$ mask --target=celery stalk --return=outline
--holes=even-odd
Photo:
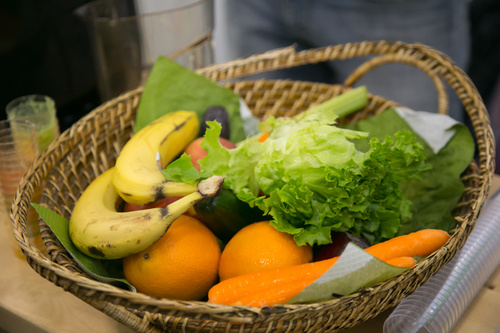
[[[322,103],[312,107],[306,111],[306,113],[325,112],[331,112],[335,113],[339,117],[343,117],[364,107],[368,104],[368,97],[367,90],[365,86],[361,86],[348,91],[347,91],[340,95],[334,97]]]

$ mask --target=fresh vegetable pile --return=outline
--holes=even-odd
[[[399,275],[445,244],[455,223],[452,212],[463,191],[460,175],[473,158],[474,142],[466,127],[441,116],[391,108],[380,114],[347,126],[338,126],[337,119],[367,106],[369,96],[365,87],[353,89],[292,117],[269,117],[245,133],[246,121],[237,95],[162,58],[146,85],[137,116],[136,133],[124,147],[114,166],[97,178],[78,199],[69,221],[41,206],[33,205],[82,268],[95,278],[108,283],[118,283],[134,290],[123,270],[122,263],[134,263],[133,269],[127,264],[126,270],[143,292],[154,289],[146,281],[184,281],[188,273],[177,263],[175,270],[179,276],[161,274],[169,259],[176,256],[168,227],[187,214],[192,227],[202,222],[206,239],[217,238],[224,259],[225,246],[235,239],[244,239],[243,246],[232,245],[227,248],[246,249],[250,256],[238,258],[238,250],[232,250],[231,260],[247,264],[254,271],[222,279],[218,251],[212,251],[209,281],[204,284],[197,298],[215,303],[263,306],[297,302],[306,303],[349,294]],[[299,261],[274,257],[262,259],[256,253],[270,253],[262,234],[237,238],[249,226],[268,221],[272,227],[265,239],[277,239],[268,247],[282,252],[286,245],[286,256],[302,252]],[[203,246],[196,245],[198,252],[191,251],[190,274],[205,276],[198,268],[202,265]],[[150,295],[190,300],[189,296],[178,294],[162,294],[155,290]],[[196,95],[196,90],[181,88],[190,82],[203,93]],[[182,240],[183,248],[189,248],[189,241]],[[220,282],[212,278],[217,269]],[[421,128],[429,129],[431,135],[421,132]],[[140,273],[143,266],[148,268],[147,273]],[[178,231],[175,237],[184,238]]]
[[[334,125],[339,113],[352,112],[366,105],[367,99],[366,89],[362,87],[348,92],[333,100],[329,107],[313,108],[292,118],[278,118],[270,117],[260,124],[261,131],[267,135],[267,140],[261,140],[261,133],[240,142],[236,149],[226,150],[219,143],[220,124],[211,123],[202,146],[207,150],[208,156],[200,160],[201,171],[197,176],[186,157],[182,157],[168,166],[164,172],[167,178],[175,181],[192,182],[206,178],[210,175],[224,175],[225,186],[233,191],[239,199],[261,209],[264,213],[272,215],[272,223],[278,230],[292,234],[298,245],[330,244],[332,231],[347,231],[357,236],[366,238],[372,244],[392,238],[397,234],[402,220],[411,218],[411,201],[403,197],[400,185],[405,180],[419,177],[428,169],[422,147],[410,131],[399,131],[392,136],[388,136],[382,141],[376,138],[370,140],[370,148],[365,152],[358,150],[352,140],[366,138],[369,133],[339,128]]]

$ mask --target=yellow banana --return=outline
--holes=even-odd
[[[118,259],[141,251],[153,244],[165,233],[173,221],[196,203],[204,198],[214,196],[218,194],[223,182],[223,177],[215,176],[202,181],[196,185],[194,191],[164,208],[157,208],[128,212],[118,212],[115,205],[119,196],[112,182],[116,169],[112,167],[93,181],[86,189],[76,203],[70,219],[69,228],[70,237],[77,248],[91,257],[102,259]]]
[[[159,118],[137,132],[124,146],[116,162],[113,183],[120,196],[128,203],[140,205],[150,204],[166,197],[183,196],[194,191],[194,186],[180,183],[167,182],[161,173],[159,168],[163,169],[171,161],[197,136],[199,129],[197,113],[188,111],[176,111]],[[157,155],[158,151],[161,158],[161,165],[157,164]]]

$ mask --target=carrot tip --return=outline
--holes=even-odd
[[[265,132],[259,137],[258,142],[262,143],[262,142],[266,141],[269,136],[269,133],[267,132]]]

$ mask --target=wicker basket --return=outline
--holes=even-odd
[[[395,305],[425,282],[453,257],[465,242],[473,227],[487,197],[494,170],[494,142],[488,115],[480,96],[468,77],[444,55],[425,46],[381,41],[339,45],[296,53],[292,47],[201,69],[199,73],[215,81],[220,81],[272,70],[311,63],[374,55],[348,78],[343,86],[291,81],[241,81],[224,83],[242,97],[256,116],[262,118],[268,115],[292,115],[342,92],[374,67],[390,62],[406,63],[417,67],[429,75],[437,87],[439,113],[447,113],[447,97],[443,79],[451,86],[463,103],[473,127],[478,150],[476,163],[472,163],[462,177],[466,190],[454,213],[457,223],[451,238],[444,247],[397,278],[352,295],[321,303],[288,305],[260,309],[242,306],[226,306],[193,301],[181,301],[153,298],[140,293],[129,292],[92,279],[83,272],[61,245],[44,222],[40,219],[40,229],[48,252],[44,255],[31,243],[26,231],[26,216],[33,193],[42,182],[46,184],[42,200],[43,204],[68,218],[76,200],[89,183],[113,164],[123,146],[131,136],[137,107],[143,87],[126,93],[98,107],[67,130],[37,159],[22,181],[12,207],[11,221],[14,225],[15,235],[29,263],[37,273],[118,321],[139,332],[176,331],[219,332],[276,332],[335,331],[351,327],[370,318]],[[343,121],[354,121],[380,112],[395,103],[378,96],[369,95],[370,105]]]

